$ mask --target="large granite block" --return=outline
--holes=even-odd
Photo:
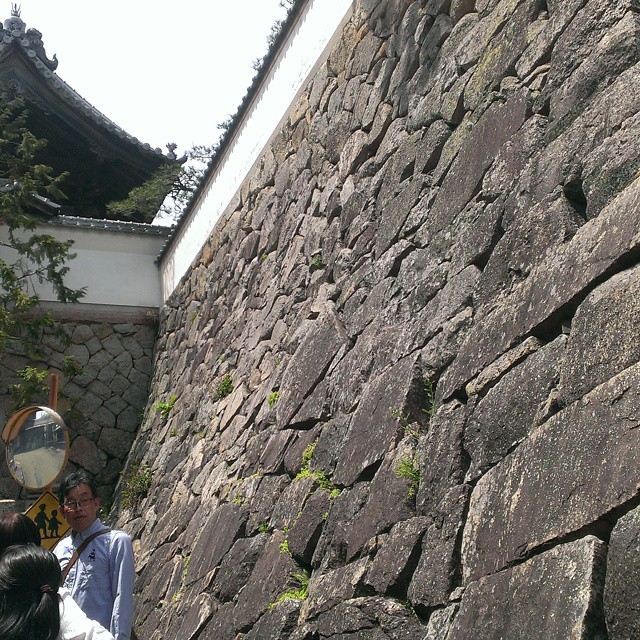
[[[544,545],[576,532],[596,522],[608,513],[638,496],[640,481],[640,363],[602,385],[550,419],[535,431],[511,454],[481,478],[473,492],[463,540],[462,552],[465,583],[501,569]]]
[[[290,360],[281,381],[280,390],[280,396],[276,405],[276,413],[278,425],[286,428],[302,405],[305,399],[323,377],[329,365],[339,350],[349,343],[345,330],[333,313],[329,312],[319,318],[304,336],[298,348]]]
[[[640,267],[635,267],[615,275],[590,293],[578,309],[571,324],[571,332],[567,345],[566,357],[561,370],[559,397],[560,403],[569,404],[599,384],[640,360],[640,283]]]
[[[446,640],[600,640],[606,640],[601,602],[605,568],[606,545],[597,539],[590,536],[575,542],[559,546],[524,563],[469,584],[464,593],[458,613]]]
[[[320,638],[330,640],[352,639],[357,640],[406,640],[422,638],[425,632],[425,628],[413,612],[401,603],[395,600],[376,597],[362,597],[348,600],[339,604],[327,612],[320,615],[315,626]]]
[[[524,123],[528,115],[529,106],[526,92],[520,92],[504,103],[495,103],[485,112],[466,137],[455,160],[446,175],[432,207],[430,228],[431,233],[446,227],[467,204],[477,191],[485,173],[494,160],[502,145],[510,139]]]
[[[607,576],[604,597],[606,620],[610,640],[626,640],[640,637],[640,506],[619,519],[612,532],[609,545],[609,552],[607,560]]]
[[[633,254],[640,246],[640,179],[636,179],[595,219],[582,226],[570,241],[553,252],[533,269],[528,278],[505,297],[469,331],[456,359],[442,378],[439,391],[444,398],[448,397],[504,352],[567,305],[577,300],[600,277],[615,266],[623,258]]]
[[[423,537],[421,555],[408,590],[408,599],[416,609],[427,611],[436,606],[447,605],[451,592],[460,584],[459,543],[470,490],[468,486],[462,485],[452,489],[439,506],[441,512],[435,519]]]
[[[558,382],[566,341],[566,336],[561,336],[549,344],[536,351],[521,364],[510,371],[480,400],[470,416],[465,428],[464,447],[471,457],[471,467],[469,471],[469,477],[473,478],[501,460],[507,453],[535,427],[538,426],[543,407]]]
[[[337,484],[345,486],[353,484],[365,470],[380,463],[392,442],[398,437],[398,423],[392,411],[405,411],[414,387],[414,380],[417,376],[415,369],[416,357],[409,357],[402,360],[375,379],[365,388],[346,435],[344,446],[334,474],[334,480]]]

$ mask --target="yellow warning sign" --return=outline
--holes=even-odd
[[[55,496],[48,491],[43,493],[40,497],[25,513],[37,526],[41,537],[41,546],[51,550],[56,545],[59,540],[67,534],[70,528],[63,516],[61,512],[60,506]]]

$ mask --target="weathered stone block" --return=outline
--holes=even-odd
[[[370,484],[370,490],[366,502],[346,531],[344,541],[334,538],[333,544],[346,544],[346,558],[347,562],[357,558],[370,541],[380,534],[389,530],[394,523],[408,519],[414,514],[413,502],[407,480],[399,476],[396,472],[400,463],[404,459],[412,460],[413,450],[402,442],[397,449],[388,454]]]
[[[568,535],[596,522],[606,514],[636,497],[640,480],[640,365],[634,365],[551,418],[543,425],[530,434],[513,453],[482,477],[474,489],[463,539],[463,559],[465,583],[498,570],[545,544]]]
[[[98,426],[103,427],[112,428],[116,426],[116,418],[113,413],[103,406],[100,406],[91,416],[91,418]]]
[[[72,342],[76,344],[83,344],[95,337],[93,332],[90,326],[86,325],[77,325],[73,331],[71,338]]]
[[[132,433],[136,431],[141,421],[141,411],[135,407],[129,407],[122,410],[117,416],[116,425],[118,429]],[[122,406],[123,403],[126,408],[127,404],[122,401],[122,403],[118,403],[118,406]],[[108,403],[104,403],[109,409]]]
[[[623,189],[635,178],[640,166],[640,154],[638,150],[640,142],[640,114],[636,114],[622,123],[621,129],[605,140],[593,152],[589,153],[583,162],[583,187],[587,204],[586,211],[589,218],[597,216],[604,207]]]
[[[427,530],[422,540],[421,554],[408,590],[408,598],[414,607],[425,610],[448,603],[451,592],[459,585],[460,579],[459,552],[458,548],[470,487],[462,485],[453,488],[439,505],[439,513]]]
[[[292,631],[296,626],[302,604],[299,600],[288,599],[271,608],[262,616],[248,633],[244,636],[244,640],[273,640],[288,637]]]
[[[273,473],[281,473],[284,463],[284,458],[287,448],[294,438],[292,431],[281,431],[273,433],[266,443],[263,449],[259,464],[260,468],[263,472],[268,474]]]
[[[225,602],[233,600],[244,586],[252,572],[258,559],[264,551],[269,538],[265,533],[254,537],[237,539],[222,561],[211,584],[211,593],[220,601]]]
[[[471,457],[471,467],[466,477],[473,478],[500,460],[540,422],[541,409],[558,382],[565,349],[566,337],[561,336],[550,344],[535,352],[520,365],[508,372],[486,395],[476,406],[468,420],[464,436],[464,447]]]
[[[270,526],[276,528],[283,529],[292,525],[298,513],[302,508],[307,498],[313,487],[314,483],[313,479],[309,478],[302,478],[294,481],[286,487],[278,499],[271,515]]]
[[[120,355],[124,352],[124,348],[121,341],[119,336],[115,332],[102,341],[103,348],[114,358]]]
[[[640,637],[640,508],[636,508],[621,518],[614,527],[611,535],[607,560],[607,573],[604,600],[607,626],[610,640],[623,640]]]
[[[566,357],[562,367],[559,401],[564,404],[569,404],[598,385],[640,360],[640,318],[637,311],[640,306],[640,266],[617,274],[595,289],[578,308],[571,325],[571,332],[567,345]]]
[[[543,2],[539,0],[527,0],[523,2],[502,2],[495,13],[496,17],[495,22],[499,27],[489,41],[483,55],[475,68],[473,75],[465,91],[465,108],[472,110],[478,107],[489,92],[499,87],[501,81],[512,67],[528,45],[528,30],[537,17]],[[500,18],[504,21],[500,26]],[[491,16],[489,20],[494,21]]]
[[[365,558],[332,571],[327,572],[321,575],[312,575],[309,585],[309,595],[302,608],[301,615],[302,620],[311,619],[343,602],[352,598],[357,595],[370,564],[369,558]]]
[[[75,409],[87,417],[90,417],[103,403],[102,399],[90,392],[85,392],[79,400],[75,404]]]
[[[514,95],[504,103],[495,103],[485,112],[464,140],[456,159],[447,173],[434,202],[431,215],[433,221],[430,227],[431,234],[446,227],[474,196],[486,171],[494,160],[502,145],[514,135],[527,119],[529,107],[526,93],[522,92]]]
[[[202,593],[196,596],[193,592],[185,594],[184,601],[184,610],[173,621],[167,632],[175,637],[178,635],[185,640],[192,640],[198,637],[202,630],[217,610],[218,606],[214,599],[208,593]]]
[[[420,465],[420,483],[417,495],[416,506],[418,514],[434,518],[438,513],[439,505],[452,488],[463,484],[468,464],[463,446],[463,438],[466,415],[466,407],[457,401],[440,406],[430,422],[428,431],[419,438],[418,453]]]
[[[264,476],[261,480],[249,505],[250,512],[246,527],[248,535],[253,535],[259,530],[260,526],[268,524],[275,504],[283,493],[290,482],[289,478],[285,476]]]
[[[291,419],[300,408],[308,395],[323,377],[327,368],[341,348],[349,344],[349,340],[340,322],[331,311],[317,320],[304,337],[295,353],[289,361],[280,386],[280,396],[276,405],[276,414],[279,426],[289,426]]]
[[[291,553],[294,558],[306,565],[310,565],[318,541],[325,521],[328,516],[330,505],[329,492],[321,489],[317,490],[309,497],[287,533],[288,546]]]
[[[188,586],[203,578],[216,567],[230,550],[237,539],[243,535],[248,513],[247,507],[228,503],[220,506],[209,515],[199,528],[199,532],[193,543],[191,554],[191,560],[185,574],[184,584]]]
[[[520,565],[469,584],[464,593],[458,613],[447,638],[451,640],[480,640],[504,638],[511,640],[529,640],[534,637],[543,640],[568,640],[576,638],[606,639],[601,601],[605,569],[606,547],[599,539],[589,536],[575,542],[559,546]]]
[[[399,522],[392,527],[389,533],[384,539],[369,571],[366,578],[366,584],[372,587],[377,593],[393,595],[403,597],[406,593],[411,576],[416,566],[421,549],[421,543],[422,537],[430,522],[429,518],[415,517],[408,520]]]
[[[295,587],[297,583],[294,574],[299,572],[299,568],[288,554],[281,552],[280,546],[284,538],[282,532],[276,532],[268,542],[263,553],[257,561],[252,573],[251,578],[238,595],[237,602],[234,612],[235,629],[247,631],[269,608],[286,591]]]
[[[573,237],[584,221],[575,211],[564,196],[556,192],[525,214],[517,218],[497,244],[490,257],[481,277],[476,298],[478,306],[489,303],[503,293],[508,292],[517,284],[527,278],[532,269],[537,265],[556,247],[563,245]]]
[[[108,454],[121,460],[125,459],[129,453],[134,439],[134,434],[116,429],[112,428],[102,428],[97,446]]]
[[[98,474],[104,466],[98,448],[94,442],[84,436],[78,436],[72,443],[70,448],[69,459],[93,474]]]
[[[447,640],[449,632],[459,608],[459,604],[454,604],[442,609],[438,609],[433,612],[429,618],[429,622],[427,628],[427,634],[423,640]]]
[[[376,597],[362,597],[348,600],[339,604],[327,612],[320,615],[315,626],[319,633],[321,638],[330,638],[334,640],[341,638],[359,638],[371,640],[398,640],[414,638],[422,638],[425,631],[424,626],[410,610],[401,603],[395,600]]]
[[[352,485],[365,470],[381,461],[393,440],[398,436],[398,426],[392,411],[397,410],[404,411],[415,374],[415,357],[404,359],[374,380],[365,390],[358,407],[352,418],[345,440],[343,451],[336,468],[334,480],[337,484],[345,486]]]
[[[369,495],[369,484],[364,482],[358,484],[352,489],[344,490],[332,501],[328,516],[312,560],[312,566],[317,567],[322,563],[324,568],[335,568],[345,565],[347,553],[347,545],[346,541],[350,533],[350,529],[367,500]]]
[[[553,49],[547,90],[551,96],[551,116],[556,120],[566,117],[574,117],[578,111],[575,106],[581,106],[592,91],[602,82],[604,86],[623,69],[630,65],[630,57],[637,56],[637,45],[624,44],[624,33],[629,27],[623,23],[625,18],[633,20],[633,13],[625,14],[632,3],[628,0],[616,0],[603,4],[595,0],[589,0],[575,15],[555,44]],[[562,11],[575,11],[575,1]]]
[[[564,306],[574,300],[598,278],[622,258],[636,250],[640,242],[640,178],[624,191],[595,219],[582,226],[571,240],[551,254],[532,270],[528,278],[469,331],[456,360],[442,378],[441,392],[445,398],[462,386],[484,367]]]

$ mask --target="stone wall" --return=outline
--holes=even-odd
[[[635,0],[361,0],[330,58],[309,84],[276,139],[215,230],[186,279],[162,311],[149,406],[177,398],[165,413],[147,410],[130,459],[154,476],[117,522],[133,533],[138,556],[137,621],[141,637],[152,639],[400,639],[626,639],[639,637],[640,443],[640,144],[640,14]]]
[[[43,352],[40,361],[27,359],[21,351],[19,343],[13,342],[6,351],[0,365],[5,388],[0,396],[1,410],[7,418],[13,410],[12,400],[7,392],[9,385],[17,381],[16,372],[29,365],[59,374],[58,411],[69,429],[70,443],[69,461],[65,474],[82,467],[95,476],[103,504],[108,508],[112,501],[113,492],[133,443],[147,400],[152,367],[153,349],[157,327],[154,313],[145,322],[100,322],[81,320],[63,323],[62,327],[69,340],[68,345],[49,332],[42,340]],[[0,469],[0,498],[27,499],[28,495],[9,475],[2,442],[2,465]],[[29,404],[48,404],[47,392],[33,397]],[[65,357],[73,360],[75,372],[65,366]]]

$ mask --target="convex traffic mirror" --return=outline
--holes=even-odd
[[[21,485],[29,490],[38,491],[50,486],[58,479],[66,467],[69,451],[69,440],[68,431],[61,417],[51,407],[33,406],[14,413],[7,422],[2,432],[2,438],[6,445],[7,464],[12,477]]]

